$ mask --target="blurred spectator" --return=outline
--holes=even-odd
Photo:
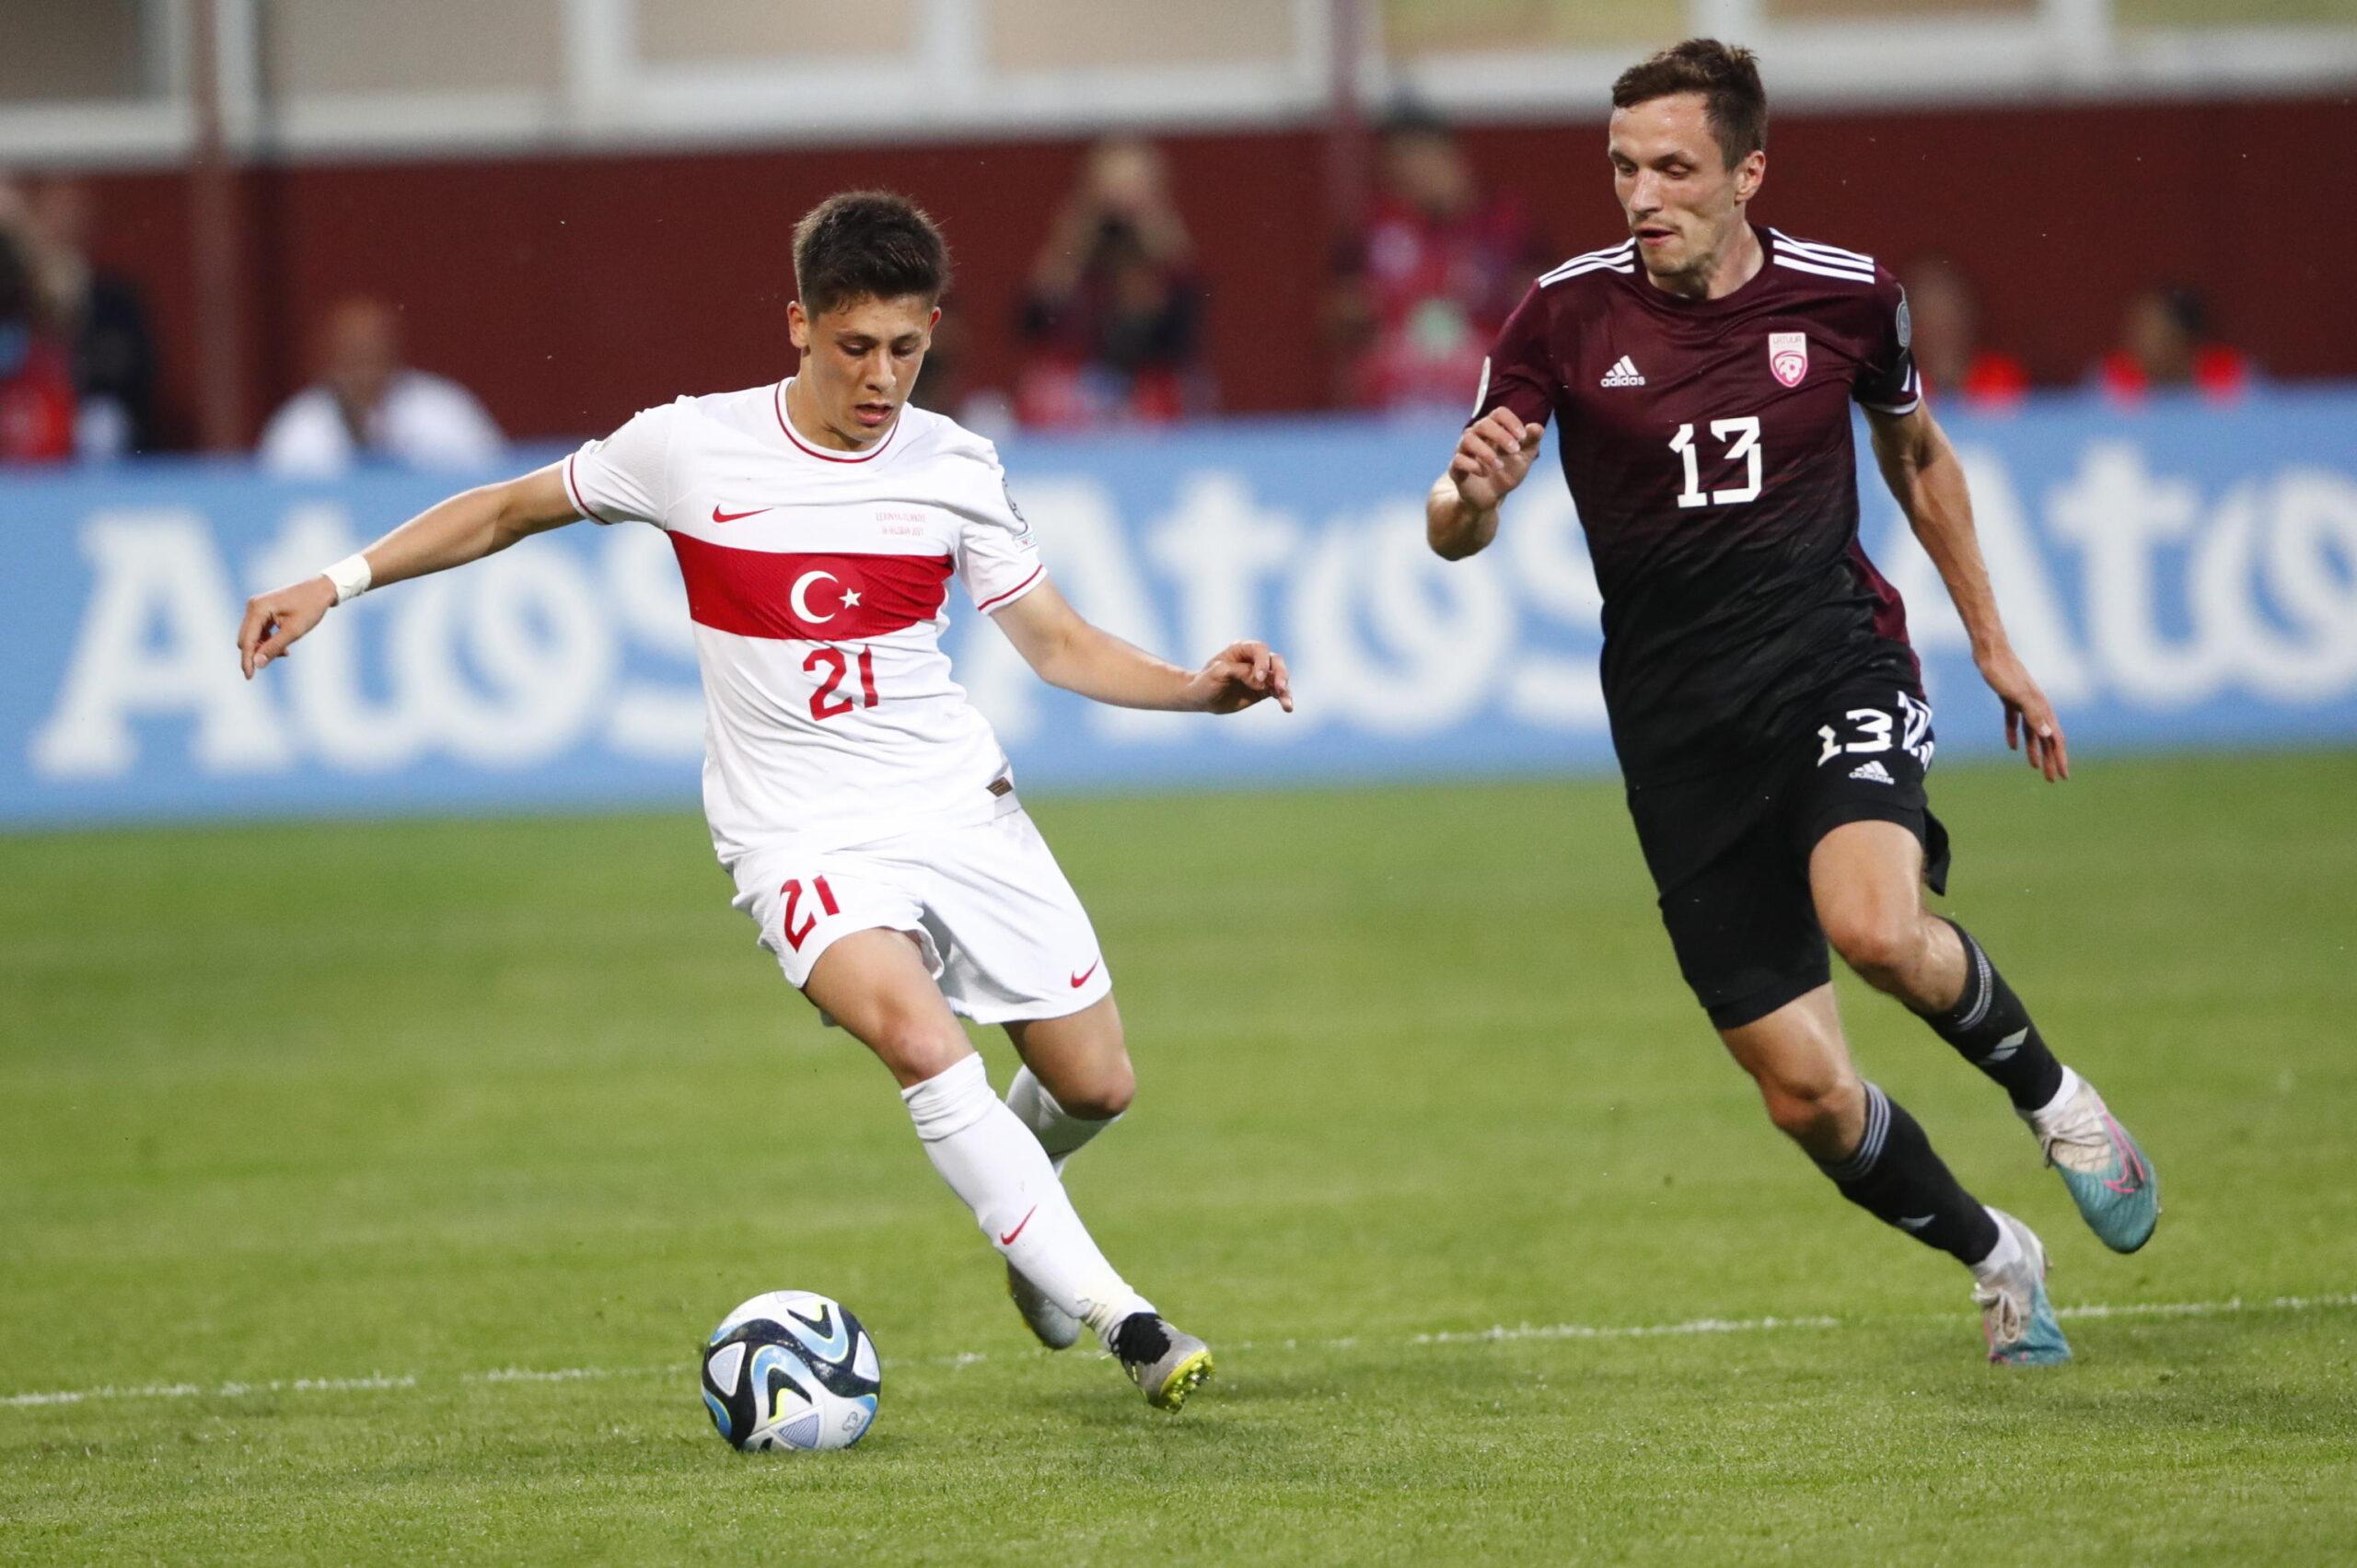
[[[1981,322],[1977,294],[1961,270],[1947,256],[1933,254],[1919,258],[1908,266],[1901,279],[1910,310],[1913,356],[1933,396],[1954,398],[1968,406],[1984,410],[2009,408],[2018,404],[2029,388],[2029,377],[2024,362],[2013,354],[1986,345],[1980,338]]]
[[[155,447],[154,410],[155,349],[143,297],[135,284],[93,266],[86,250],[96,207],[87,183],[66,176],[35,181],[28,194],[25,233],[36,287],[45,302],[46,314],[69,351],[76,401],[75,448],[83,458],[114,458]]]
[[[1482,192],[1450,128],[1422,110],[1407,109],[1387,122],[1380,139],[1379,190],[1365,235],[1342,257],[1329,312],[1329,328],[1341,358],[1341,400],[1360,408],[1469,407],[1488,346],[1542,265],[1538,235],[1519,202]]]
[[[23,211],[13,188],[0,186],[0,464],[62,460],[74,455],[74,398],[69,357],[44,317],[27,248],[21,243]]]
[[[318,331],[316,383],[289,400],[264,426],[258,451],[262,466],[285,475],[331,476],[366,459],[387,460],[424,469],[459,470],[485,467],[499,459],[504,436],[479,401],[456,382],[403,366],[398,318],[392,307],[378,299],[353,296],[333,307]]]
[[[952,417],[970,431],[996,442],[1014,435],[1016,425],[1010,400],[998,389],[973,385],[970,340],[963,314],[952,305],[946,305],[941,319],[936,323],[916,387],[910,393],[909,401],[918,407]]]
[[[1024,424],[1065,428],[1121,422],[1160,423],[1206,410],[1213,399],[1201,347],[1204,294],[1194,269],[1193,246],[1169,192],[1167,164],[1157,148],[1133,137],[1112,137],[1097,145],[1033,266],[1017,326],[1031,353],[1016,388],[1016,412]]]
[[[2239,350],[2209,339],[2206,304],[2198,292],[2182,286],[2147,289],[2131,299],[2122,321],[2119,344],[2096,366],[2095,380],[2117,401],[2135,402],[2155,389],[2191,388],[2212,401],[2229,401],[2247,391],[2255,376],[2252,365]]]

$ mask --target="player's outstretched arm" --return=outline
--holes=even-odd
[[[2008,747],[2025,751],[2026,760],[2050,782],[2068,778],[2067,740],[2050,703],[2012,647],[2002,622],[1977,537],[1967,484],[1955,450],[1923,403],[1901,416],[1867,409],[1875,456],[1884,477],[1947,588],[1969,637],[1977,667],[2003,705]]]
[[[354,559],[366,563],[366,577],[354,587],[340,587],[327,572],[258,596],[250,600],[237,638],[243,673],[249,679],[315,627],[343,599],[363,590],[460,565],[505,549],[522,538],[576,520],[580,515],[572,503],[558,463],[509,481],[475,488],[439,503],[382,537]]]
[[[1294,707],[1289,677],[1283,658],[1260,642],[1234,642],[1193,672],[1150,655],[1084,620],[1050,581],[992,615],[1036,672],[1049,683],[1112,706],[1231,714],[1273,696],[1287,713]]]
[[[1466,428],[1448,468],[1427,496],[1427,532],[1430,548],[1446,560],[1463,559],[1487,547],[1496,534],[1499,505],[1527,476],[1541,438],[1543,426],[1524,422],[1511,409],[1500,407]]]

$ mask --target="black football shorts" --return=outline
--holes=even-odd
[[[1924,780],[1934,749],[1931,710],[1919,691],[1883,680],[1841,688],[1818,705],[1784,745],[1724,770],[1656,785],[1630,785],[1629,804],[1683,975],[1718,1029],[1755,1021],[1830,980],[1828,947],[1815,912],[1806,869],[1813,848],[1830,830],[1855,820],[1887,820],[1909,828],[1924,846],[1924,881],[1944,893],[1949,864],[1948,835],[1927,807]]]

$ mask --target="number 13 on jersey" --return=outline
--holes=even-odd
[[[1722,458],[1729,463],[1741,459],[1747,462],[1745,484],[1704,492],[1701,483],[1699,457],[1696,447],[1695,424],[1682,424],[1668,445],[1682,459],[1684,485],[1678,501],[1681,508],[1747,503],[1759,497],[1762,485],[1762,453],[1759,446],[1760,422],[1759,415],[1711,420],[1710,435],[1726,444]]]

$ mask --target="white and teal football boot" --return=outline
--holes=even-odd
[[[2060,1175],[2089,1228],[2109,1249],[2131,1254],[2144,1245],[2155,1231],[2160,1210],[2158,1177],[2136,1141],[2109,1112],[2102,1098],[2092,1085],[2081,1079],[2051,1111],[2021,1113],[2038,1141],[2049,1163]]]
[[[2024,1366],[2061,1365],[2073,1355],[2050,1305],[2044,1284],[2047,1262],[2041,1243],[2026,1225],[2010,1214],[1992,1209],[1989,1213],[2019,1242],[2020,1254],[2014,1262],[1975,1283],[1974,1299],[1981,1313],[1989,1361],[1994,1365]]]

